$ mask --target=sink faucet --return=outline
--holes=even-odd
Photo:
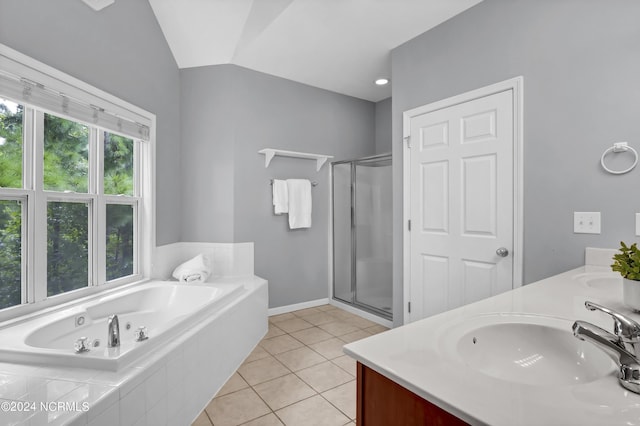
[[[108,318],[108,335],[107,339],[108,341],[107,346],[111,348],[112,347],[120,347],[120,338],[119,323],[118,316],[114,314]]]
[[[625,349],[633,354],[636,358],[640,358],[640,324],[629,318],[621,314],[610,309],[592,302],[586,301],[585,306],[588,310],[593,311],[599,310],[600,311],[611,316],[614,322],[614,335],[618,337],[619,344]]]
[[[640,363],[638,359],[640,347],[640,325],[633,320],[623,315],[603,306],[587,301],[584,306],[591,311],[599,310],[611,316],[614,321],[614,330],[613,334],[593,324],[583,321],[576,321],[572,327],[574,336],[581,340],[590,342],[595,344],[613,357],[619,368],[618,376],[620,384],[627,389],[635,393],[640,393]]]

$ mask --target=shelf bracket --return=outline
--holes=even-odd
[[[275,151],[271,150],[264,150],[265,160],[265,168],[269,167],[271,161],[274,157],[275,155]]]
[[[316,171],[319,171],[325,163],[327,161],[328,157],[320,157],[322,158],[317,158],[316,163]]]

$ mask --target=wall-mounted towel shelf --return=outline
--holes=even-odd
[[[291,151],[267,148],[258,151],[258,153],[265,155],[265,168],[269,166],[271,161],[274,156],[282,156],[305,159],[309,159],[316,160],[316,171],[319,171],[328,159],[333,158],[333,156],[309,153]]]

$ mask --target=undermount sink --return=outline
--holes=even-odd
[[[574,337],[571,329],[572,321],[536,315],[496,314],[476,317],[453,328],[448,334],[447,339],[456,357],[468,367],[487,375],[502,380],[526,385],[543,386],[572,385],[590,382],[614,373],[617,367],[611,358],[603,351],[591,343],[582,341]]]
[[[616,272],[591,272],[575,275],[573,279],[588,287],[600,289],[614,289],[618,286],[622,286],[622,278],[620,274]]]

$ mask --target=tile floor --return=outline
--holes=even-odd
[[[342,353],[342,345],[387,330],[385,327],[330,305],[326,305],[269,317],[269,332],[191,426],[230,426],[243,425],[252,426],[291,425],[300,426],[314,425],[331,426],[354,425],[356,409],[356,362]]]

